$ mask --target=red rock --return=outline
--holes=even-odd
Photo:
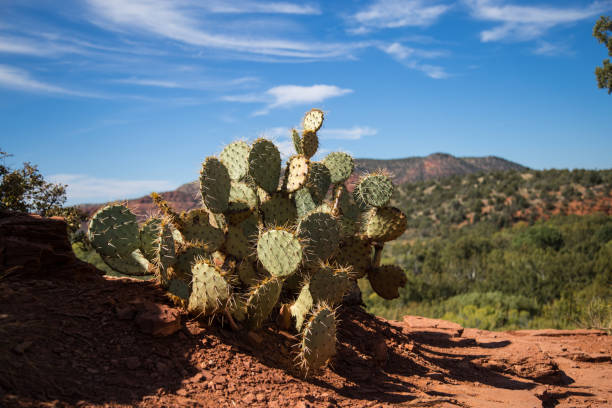
[[[448,332],[454,337],[459,337],[463,333],[464,329],[461,325],[453,322],[416,316],[407,316],[409,315],[403,317],[403,321],[411,328],[416,329],[424,329],[429,328]]]
[[[135,319],[136,324],[142,332],[158,337],[168,336],[180,330],[181,327],[180,310],[165,305],[150,303],[146,303],[143,308],[143,310],[138,313]]]

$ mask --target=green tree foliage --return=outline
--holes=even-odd
[[[5,159],[12,156],[0,149],[0,210],[5,210],[28,213],[35,213],[45,216],[60,216],[65,218],[68,225],[69,232],[73,241],[82,239],[84,235],[79,232],[81,222],[86,219],[86,215],[76,207],[62,207],[66,200],[66,185],[47,182],[36,166],[28,162],[23,163],[23,168],[13,169],[5,165]]]
[[[610,17],[602,16],[596,23],[593,30],[593,35],[598,41],[606,46],[608,50],[608,55],[612,57],[612,35],[607,33],[612,33],[612,20]],[[596,67],[595,72],[599,89],[608,89],[608,94],[612,94],[612,65],[609,59],[604,59],[602,67]]]

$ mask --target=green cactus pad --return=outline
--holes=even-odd
[[[188,301],[191,293],[191,289],[188,284],[188,283],[181,279],[170,279],[168,287],[168,292],[183,301]]]
[[[208,252],[213,252],[219,249],[223,243],[225,238],[223,231],[212,226],[209,221],[209,213],[203,209],[195,209],[181,215],[179,230],[185,241],[189,242],[196,243]]]
[[[270,278],[263,281],[257,285],[252,287],[246,302],[247,323],[249,327],[253,329],[260,328],[265,320],[267,319],[278,301],[281,293],[282,283],[279,279],[274,278]]]
[[[355,236],[344,239],[340,243],[339,249],[335,257],[335,260],[339,266],[352,268],[352,276],[357,279],[364,277],[370,268],[372,263],[372,245],[366,240]]]
[[[150,275],[152,272],[151,264],[149,262],[143,255],[138,248],[126,257],[112,257],[100,256],[106,264],[114,270],[126,275],[137,276]]]
[[[297,218],[297,209],[293,202],[283,192],[275,192],[268,196],[266,200],[262,202],[260,208],[263,215],[263,222],[266,227],[282,226],[286,226],[294,224]]]
[[[255,286],[259,279],[256,269],[253,263],[250,259],[243,259],[241,263],[239,264],[238,269],[238,274],[240,281],[244,284],[248,286]]]
[[[391,198],[394,190],[393,184],[389,177],[383,174],[373,174],[363,177],[355,188],[354,192],[359,198],[362,201],[368,205],[376,207],[381,207],[387,205]]]
[[[347,180],[351,175],[354,169],[354,160],[349,154],[342,152],[332,152],[326,156],[323,162],[329,170],[331,175],[331,182],[334,184],[338,184]]]
[[[165,219],[161,221],[160,230],[160,235],[157,242],[156,255],[156,266],[157,264],[156,273],[158,282],[164,287],[167,287],[168,283],[168,268],[175,266],[176,258],[175,242],[169,220]]]
[[[322,110],[316,109],[312,109],[306,113],[303,119],[302,124],[304,131],[310,131],[317,132],[321,127],[323,123],[324,119],[324,114]]]
[[[257,207],[258,199],[256,192],[245,182],[240,182],[232,181],[231,186],[229,199],[230,205],[232,202],[236,202],[245,203],[250,209],[254,209]]]
[[[279,277],[285,277],[290,275],[296,271],[303,258],[303,250],[302,245],[297,237],[290,232],[282,229],[272,229],[261,234],[257,243],[257,256],[262,265],[272,276]]]
[[[325,302],[330,305],[336,305],[340,303],[350,284],[349,274],[343,270],[334,271],[332,267],[328,265],[322,265],[303,286],[297,299],[290,309],[292,315],[296,320],[296,330],[301,330],[303,324],[308,314],[316,303]]]
[[[101,255],[110,258],[127,258],[139,247],[139,232],[136,217],[129,209],[122,205],[108,205],[97,211],[91,219],[88,232],[89,239],[94,249]]]
[[[254,142],[249,153],[248,162],[249,160],[249,174],[260,187],[269,193],[276,191],[278,187],[281,169],[281,158],[280,153],[275,145],[271,141],[261,138]]]
[[[230,287],[217,268],[205,261],[199,261],[192,268],[192,272],[193,278],[191,288],[191,293],[189,298],[188,311],[202,315],[211,315],[224,310],[230,298],[231,291]]]
[[[336,349],[336,319],[334,310],[327,306],[322,304],[316,306],[304,328],[300,345],[300,351],[301,363],[304,369],[309,370],[316,370],[325,366],[330,359],[335,355]]]
[[[310,192],[315,203],[319,205],[323,202],[331,184],[331,175],[329,170],[322,162],[310,162],[308,175],[308,179],[306,184]]]
[[[366,217],[365,232],[366,236],[373,241],[382,242],[390,241],[396,239],[403,234],[407,227],[407,218],[402,211],[394,207],[384,207],[380,208],[372,208]]]
[[[399,297],[399,288],[405,287],[407,280],[406,274],[402,268],[396,265],[384,265],[370,270],[368,274],[368,279],[374,291],[381,297],[387,300],[391,300]]]
[[[295,150],[297,154],[303,154],[301,143],[301,139],[299,134],[297,130],[293,129],[292,129],[291,133],[293,145]]]
[[[140,251],[149,262],[154,262],[156,257],[157,245],[160,235],[161,219],[156,217],[151,217],[145,221],[145,223],[140,227],[139,234],[140,245],[139,246]]]
[[[300,142],[301,144],[301,149],[302,153],[305,157],[309,159],[314,156],[318,148],[319,144],[318,137],[315,131],[304,131]]]
[[[194,264],[200,260],[206,258],[206,252],[201,247],[189,244],[185,244],[176,250],[176,259],[172,267],[168,271],[168,277],[171,279],[181,279],[186,282],[191,282],[192,276],[191,270]]]
[[[233,256],[238,259],[242,259],[248,257],[252,252],[252,248],[242,226],[240,225],[229,225],[228,230],[224,244],[224,249],[227,254]]]
[[[304,251],[308,260],[325,260],[332,256],[338,248],[340,239],[340,230],[338,222],[331,214],[324,212],[312,212],[303,217],[300,221],[298,226],[297,233],[298,237],[304,242]]]
[[[297,215],[300,219],[307,214],[315,210],[317,206],[314,201],[310,192],[307,188],[303,188],[296,191],[293,195],[293,197],[297,211]]]
[[[211,212],[218,213],[224,212],[228,206],[230,190],[231,189],[229,172],[223,163],[215,157],[207,157],[203,163],[200,175],[200,188],[202,197],[204,204]]]
[[[250,148],[248,144],[242,141],[236,141],[226,146],[220,154],[220,160],[227,168],[230,178],[235,181],[238,181],[246,177],[248,170],[248,157],[250,152]]]
[[[286,188],[287,192],[293,192],[299,189],[304,186],[308,178],[309,162],[307,158],[301,155],[297,155],[291,157],[288,161],[288,170]]]

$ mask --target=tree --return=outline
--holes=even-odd
[[[593,30],[593,35],[598,41],[606,46],[608,50],[608,55],[612,57],[612,35],[609,35],[608,32],[612,33],[612,20],[610,17],[602,16],[596,23]],[[608,94],[612,94],[612,65],[609,59],[605,59],[603,62],[603,67],[596,67],[595,72],[599,89],[608,89]]]
[[[78,207],[62,207],[66,200],[66,185],[47,182],[39,172],[38,167],[27,162],[23,163],[23,167],[19,169],[12,169],[5,165],[5,159],[12,156],[0,149],[0,210],[6,210],[26,213],[30,212],[37,213],[43,216],[63,216],[68,224],[68,230],[73,241],[82,239],[83,234],[78,232],[82,221],[86,220],[86,216]]]

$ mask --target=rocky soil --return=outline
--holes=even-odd
[[[548,330],[536,331],[492,332],[469,329],[444,321],[407,316],[401,322],[382,320],[358,308],[341,307],[337,354],[327,369],[306,375],[294,366],[296,337],[277,329],[273,322],[259,332],[233,331],[217,322],[195,319],[172,307],[155,283],[103,277],[90,267],[69,261],[59,239],[42,253],[35,237],[28,239],[30,251],[19,250],[21,262],[42,266],[26,269],[10,261],[6,231],[7,217],[0,220],[0,297],[0,407],[124,406],[165,407],[183,406],[240,407],[367,407],[408,406],[463,407],[612,407],[612,337],[595,330],[568,331]],[[54,268],[49,261],[27,262],[28,253],[36,257],[57,256],[68,269]],[[37,219],[31,225],[43,237],[45,219]]]

